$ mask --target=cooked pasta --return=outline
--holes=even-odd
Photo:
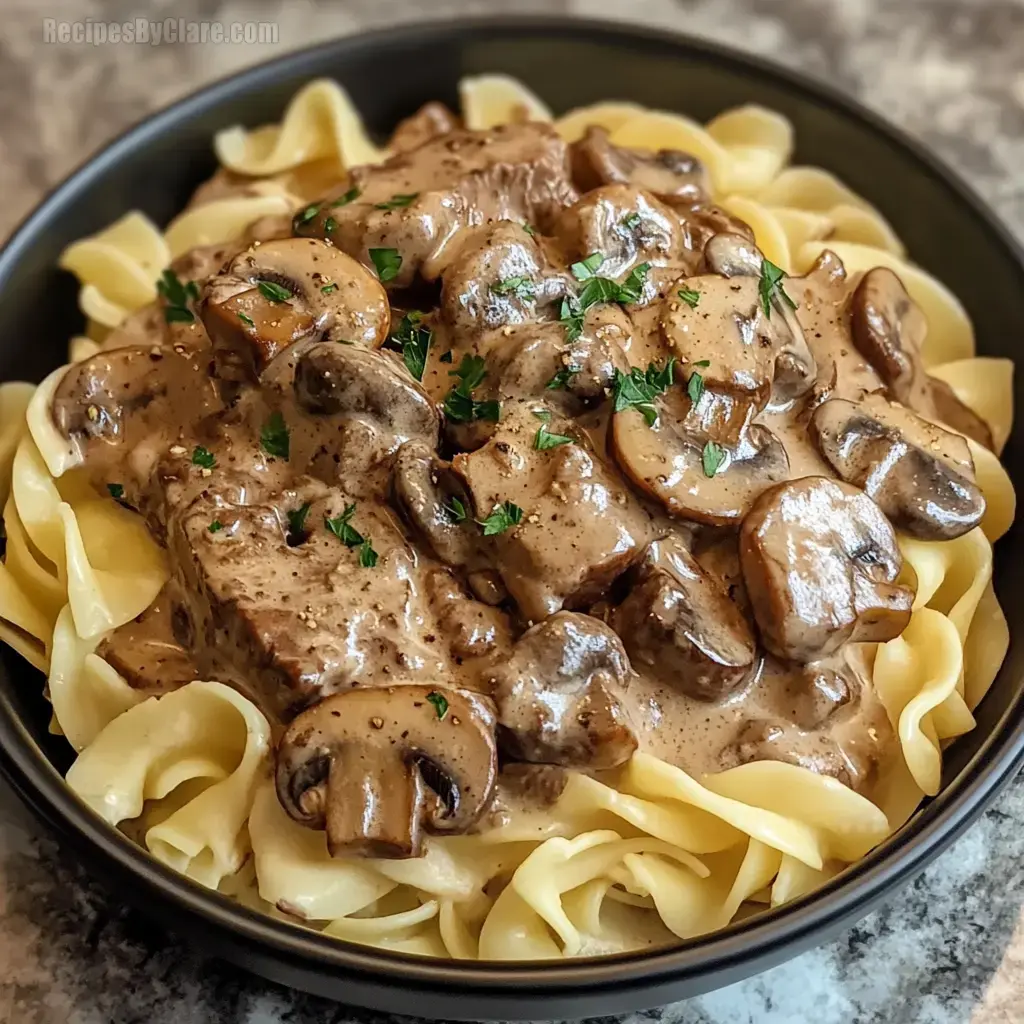
[[[748,287],[736,266],[756,253],[766,331],[809,331],[872,282],[882,303],[887,289],[903,286],[926,323],[918,375],[908,384],[905,369],[889,378],[863,361],[835,365],[831,384],[819,373],[812,408],[852,406],[844,377],[865,382],[859,394],[884,387],[958,447],[952,463],[982,494],[961,527],[923,522],[866,477],[851,486],[841,455],[828,456],[829,432],[819,429],[822,456],[793,450],[782,474],[767,477],[745,504],[740,536],[743,577],[751,589],[754,557],[773,521],[786,514],[765,496],[783,494],[796,503],[800,487],[821,475],[848,481],[813,496],[835,502],[840,518],[867,489],[883,511],[865,511],[856,528],[892,538],[886,583],[903,619],[886,635],[851,629],[839,677],[857,677],[863,690],[852,700],[838,766],[799,745],[792,757],[770,745],[795,725],[746,741],[729,765],[678,753],[699,734],[686,730],[669,737],[670,719],[651,722],[623,756],[587,765],[529,751],[549,750],[498,703],[498,722],[516,737],[516,761],[562,765],[523,773],[524,785],[551,788],[545,799],[503,797],[498,815],[480,805],[466,825],[450,824],[472,802],[471,786],[444,809],[445,796],[412,748],[414,803],[433,834],[345,845],[342,805],[329,802],[325,824],[314,824],[334,790],[295,793],[343,748],[326,745],[305,761],[298,736],[334,736],[326,708],[337,721],[358,712],[346,693],[279,706],[235,665],[185,651],[145,631],[163,615],[170,622],[165,589],[186,572],[196,589],[204,567],[182,562],[182,546],[197,528],[211,545],[239,528],[226,497],[209,501],[202,489],[224,459],[221,448],[187,441],[179,404],[156,402],[170,452],[179,461],[171,471],[147,435],[131,436],[119,483],[90,471],[108,412],[98,397],[72,430],[66,389],[76,367],[115,356],[130,345],[153,345],[152,360],[192,360],[200,292],[197,282],[241,275],[238,260],[254,262],[273,250],[276,238],[312,229],[333,240],[339,251],[365,245],[343,216],[370,180],[370,172],[348,173],[416,148],[458,125],[438,104],[400,127],[386,150],[370,139],[349,96],[334,81],[311,82],[290,103],[279,125],[225,128],[213,142],[223,170],[163,232],[140,212],[130,212],[105,230],[68,247],[60,265],[77,275],[88,334],[70,340],[70,368],[60,367],[37,387],[15,382],[0,386],[0,483],[7,554],[0,566],[0,637],[47,676],[55,726],[78,753],[66,780],[110,825],[124,828],[150,855],[205,886],[334,938],[429,956],[512,960],[572,957],[646,948],[701,935],[814,890],[901,828],[924,799],[940,790],[944,746],[976,726],[972,715],[997,673],[1010,639],[992,582],[992,545],[1013,523],[1015,493],[998,457],[1012,426],[1012,364],[976,354],[972,325],[955,295],[911,261],[889,223],[865,200],[821,168],[788,166],[793,147],[792,125],[770,109],[744,106],[703,125],[679,114],[609,101],[553,116],[538,96],[501,74],[467,78],[461,83],[462,119],[470,131],[550,122],[543,139],[579,147],[596,138],[605,149],[584,154],[607,189],[633,188],[637,160],[650,176],[635,214],[605,227],[624,249],[650,206],[657,224],[681,203],[714,203],[706,237],[732,239],[713,268]],[[662,502],[697,549],[695,522],[736,528],[740,521],[692,498],[741,456],[705,443],[686,494],[646,469],[642,455],[659,415],[666,415],[673,363],[691,364],[685,388],[694,410],[721,383],[687,341],[702,330],[689,314],[715,315],[713,283],[608,247],[543,285],[563,304],[555,329],[572,332],[585,322],[564,282],[605,281],[603,331],[622,333],[624,308],[632,318],[633,398],[617,382],[630,378],[615,369],[615,418],[621,403],[632,420],[615,419],[613,446],[626,478],[650,505]],[[320,519],[327,525],[321,542],[342,543],[363,568],[395,565],[408,620],[432,625],[393,513],[331,506],[323,484],[288,480],[295,503],[285,516],[262,505],[264,522],[282,519],[289,545],[304,544]],[[480,722],[493,752],[494,712],[464,679],[483,625],[469,626],[457,614],[462,596],[445,596],[437,632],[464,630],[466,656],[446,663],[425,646],[382,632],[381,644],[407,645],[396,663],[407,667],[416,706],[461,729],[460,715]],[[426,389],[459,378],[443,402],[448,419],[465,432],[499,418],[489,413],[471,362],[433,355],[449,318],[490,316],[478,289],[426,328],[407,314],[396,334],[408,373]],[[538,592],[502,573],[504,598],[518,604],[524,627],[540,621],[502,655],[513,661],[520,642],[558,619],[561,607],[587,607],[595,621],[586,643],[622,645],[605,623],[616,626],[642,678],[640,704],[663,707],[665,690],[648,683],[651,667],[635,658],[630,631],[649,629],[649,621],[627,618],[628,597],[617,609],[604,591],[627,566],[601,576],[600,601],[571,597],[587,589]],[[344,309],[319,315],[315,329],[359,352],[386,341],[388,300],[348,256],[325,256],[314,275],[318,293],[349,295],[356,288],[369,309],[363,319],[345,320]],[[357,591],[310,582],[295,628],[318,643],[328,602],[342,602],[354,623],[374,614],[398,591]],[[592,489],[603,479],[568,419],[534,404],[531,449],[559,448],[567,468],[582,461]],[[295,333],[282,342],[259,317],[257,298],[240,304],[238,286],[223,299],[205,283],[204,311],[222,301],[233,322],[268,332],[261,358],[271,379],[285,357],[274,355],[306,330],[298,312],[280,330]],[[307,457],[316,465],[315,439],[262,422],[263,462],[244,463],[240,472],[274,476],[275,465]],[[783,655],[812,666],[834,664],[797,654],[806,636],[763,620],[756,601],[753,609],[767,658],[756,686],[782,678]],[[147,494],[129,481],[169,480],[207,511],[200,526],[172,525],[165,504],[137,510]],[[645,307],[673,288],[657,315],[683,323],[662,377],[641,337]],[[435,589],[457,562],[450,530],[469,516],[455,489],[435,516],[437,570],[425,586]],[[518,300],[536,300],[527,263],[506,263],[503,280],[490,286],[511,308],[508,319],[489,324],[507,337],[521,321]],[[473,494],[484,537],[516,529],[521,506],[494,494],[493,508]],[[395,249],[368,248],[375,272],[390,288],[412,284]],[[160,667],[151,679],[113,641],[129,630],[136,644],[158,643]],[[284,255],[260,280],[263,297],[279,304],[292,297]],[[214,619],[193,618],[188,628],[217,646],[244,642]],[[423,250],[417,272],[429,281],[455,274],[439,246]],[[410,204],[421,193],[399,187],[363,217],[379,218]],[[567,357],[552,380],[539,379],[541,397],[583,371]],[[684,706],[739,708],[736,686],[714,698],[702,694]],[[234,349],[221,374],[236,387],[253,370]],[[455,442],[466,451],[459,472],[473,485],[473,458],[486,437]],[[238,628],[257,646],[259,631],[285,612],[279,607]],[[708,729],[736,731],[739,714],[723,710]],[[351,473],[368,488],[376,462],[357,462]],[[681,184],[667,206],[667,191],[648,183],[668,175]],[[460,737],[460,757],[478,757],[479,738]],[[574,744],[595,744],[589,716]],[[588,677],[587,701],[597,701],[604,683]],[[825,736],[821,722],[802,725],[800,736]],[[397,688],[387,678],[357,691],[372,701],[373,686]],[[425,404],[390,415],[423,419]],[[282,781],[288,757],[298,758],[297,774]],[[193,402],[217,401],[189,383]],[[474,188],[487,189],[486,169],[477,168]],[[273,584],[273,567],[257,578],[260,588]],[[660,151],[653,165],[630,152]],[[893,412],[877,413],[890,438]],[[779,272],[764,295],[765,266]],[[520,557],[545,558],[541,542]],[[384,718],[370,718],[373,729],[390,729]],[[520,230],[507,211],[494,218]],[[610,278],[597,276],[622,256]],[[416,722],[390,742],[401,745]],[[589,230],[580,213],[572,230]]]

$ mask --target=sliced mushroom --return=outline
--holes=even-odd
[[[719,701],[743,685],[755,664],[756,645],[750,626],[717,581],[706,573],[677,538],[670,536],[649,544],[642,562],[635,569],[632,590],[615,612],[611,623],[623,639],[633,664],[646,666],[663,683],[701,701]]]
[[[508,660],[492,677],[492,693],[498,707],[499,739],[504,750],[516,760],[592,769],[612,768],[630,759],[638,744],[622,695],[630,678],[629,663],[618,636],[599,620],[580,614],[561,612],[528,630],[516,643]]]
[[[327,698],[298,716],[284,733],[277,751],[276,786],[281,804],[290,817],[305,827],[325,831],[331,856],[364,856],[397,859],[421,856],[424,831],[435,834],[462,834],[477,821],[490,803],[497,775],[494,715],[489,700],[469,691],[404,685],[385,689],[357,689]]]
[[[808,477],[772,486],[759,497],[743,521],[740,532],[740,554],[745,583],[764,645],[780,658],[803,662],[818,660],[847,642],[883,642],[898,636],[909,622],[914,591],[895,582],[903,563],[892,526],[875,503],[860,490],[848,484],[821,477]]]
[[[616,146],[610,142],[607,129],[592,124],[584,136],[570,146],[573,177],[578,188],[584,192],[609,184],[627,184],[643,188],[660,197],[694,203],[703,199],[707,191],[707,178],[703,166],[694,156],[676,150],[662,149],[655,153]]]
[[[619,466],[637,486],[660,502],[672,516],[718,526],[739,524],[754,500],[766,487],[789,476],[789,460],[781,441],[763,425],[749,423],[749,415],[718,412],[722,404],[714,401],[713,392],[706,392],[696,410],[686,409],[687,398],[676,388],[658,399],[659,416],[651,427],[637,409],[625,408],[613,414],[610,447]],[[719,420],[726,422],[728,436],[717,442],[713,435],[723,436],[711,424]]]
[[[802,730],[790,722],[760,718],[748,720],[740,730],[733,744],[724,752],[726,763],[745,764],[760,761],[777,761],[802,767],[821,775],[831,777],[851,788],[855,788],[867,775],[871,765],[855,762],[835,739],[824,733]]]
[[[312,238],[285,238],[256,245],[235,257],[219,275],[206,282],[202,316],[215,348],[224,380],[254,380],[272,360],[285,349],[302,339],[319,340],[377,347],[387,338],[391,312],[383,287],[365,268],[330,244]]]
[[[962,535],[979,524],[986,509],[984,497],[975,483],[973,460],[965,438],[917,416],[912,411],[877,394],[866,396],[860,404],[838,398],[827,402],[815,412],[809,428],[822,454],[842,479],[864,490],[898,528],[926,540],[948,540]]]
[[[413,150],[438,137],[462,127],[460,119],[444,104],[437,101],[430,101],[422,106],[416,113],[402,120],[397,126],[392,134],[388,148],[395,152],[407,152]]]
[[[960,401],[948,384],[931,377],[924,370],[920,353],[927,331],[927,321],[922,311],[910,297],[898,276],[891,269],[878,267],[865,273],[850,299],[849,306],[853,341],[859,351],[871,364],[888,387],[895,399],[932,419],[937,419],[988,448],[993,448],[991,429],[980,417]]]

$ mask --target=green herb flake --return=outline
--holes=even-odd
[[[321,287],[321,292],[326,295],[334,292],[338,287],[337,283],[330,283]]]
[[[646,371],[634,366],[627,375],[616,369],[613,387],[615,413],[632,408],[641,413],[650,428],[657,423],[658,415],[653,399],[663,393],[673,384],[675,357],[671,357],[667,362],[664,368],[660,370],[652,363]]]
[[[487,377],[486,363],[482,357],[465,353],[457,369],[448,372],[450,376],[459,378],[459,383],[452,388],[446,397],[443,406],[446,416],[454,422],[469,422],[475,420],[500,421],[500,402],[491,400],[481,401],[473,399],[472,393]]]
[[[545,388],[551,390],[556,390],[565,389],[568,385],[570,378],[579,371],[577,367],[566,367],[561,369],[545,384]]]
[[[294,216],[293,221],[293,230],[297,232],[306,224],[317,216],[321,208],[321,204],[313,204],[306,207]]]
[[[268,281],[262,280],[258,282],[258,288],[261,294],[266,298],[271,301],[279,303],[285,302],[293,297],[293,292],[287,288],[273,281]]]
[[[640,214],[636,212],[633,212],[622,219],[621,224],[629,230],[634,231],[638,229],[641,225],[642,221]]]
[[[543,425],[537,430],[534,441],[534,449],[541,451],[548,450],[562,445],[574,443],[574,439],[572,437],[555,433],[549,431],[546,425]]]
[[[288,510],[286,514],[289,526],[287,541],[293,546],[301,543],[307,534],[305,523],[311,506],[311,502],[307,502],[297,509]]]
[[[695,405],[700,401],[704,391],[704,380],[703,375],[694,370],[690,375],[687,382],[687,393],[692,403]]]
[[[280,411],[272,413],[261,429],[260,440],[263,449],[268,455],[288,460],[290,447],[290,432]]]
[[[524,221],[525,222],[521,222],[521,226],[526,233],[531,237],[536,237],[536,231],[529,223]]]
[[[337,537],[349,548],[354,548],[364,544],[365,538],[359,532],[352,527],[350,521],[356,509],[356,503],[347,504],[339,516],[332,518],[325,516],[324,520],[325,528]]]
[[[436,691],[432,691],[426,696],[426,700],[434,707],[438,720],[444,720],[448,713],[449,709],[449,702],[442,694]]]
[[[505,279],[489,287],[492,293],[503,296],[509,296],[524,301],[529,301],[535,298],[534,282],[527,276],[514,276]]]
[[[111,496],[116,499],[120,499],[123,498],[124,492],[124,486],[118,483],[112,483],[107,485],[107,488]]]
[[[361,190],[357,187],[352,187],[337,199],[330,203],[330,208],[335,208],[347,205],[356,200],[361,194]]]
[[[331,234],[336,230],[338,223],[334,217],[329,216],[325,219],[324,226],[324,230],[325,234]]]
[[[221,521],[215,519],[208,525],[208,530],[211,534],[219,532],[223,529],[223,525]]]
[[[712,478],[718,473],[726,459],[726,452],[722,446],[712,441],[705,442],[702,452],[702,464],[705,477]]]
[[[370,248],[368,252],[371,260],[377,272],[380,282],[386,282],[393,280],[398,276],[402,263],[402,257],[396,248]]]
[[[237,315],[239,320],[240,320],[249,327],[255,328],[255,324],[250,316],[243,312],[239,312]]]
[[[766,258],[763,258],[761,268],[761,274],[759,282],[759,293],[766,318],[770,319],[772,302],[776,297],[781,299],[793,309],[797,309],[797,303],[789,296],[784,287],[785,272]]]
[[[164,317],[167,323],[181,322],[186,323],[194,322],[194,315],[188,304],[199,299],[199,288],[195,281],[189,281],[183,284],[172,269],[165,269],[156,285],[158,293],[165,301]]]
[[[501,534],[520,523],[523,517],[523,509],[508,500],[495,507],[491,514],[485,519],[477,522],[483,527],[483,536],[492,536]]]
[[[388,346],[402,353],[404,363],[412,376],[419,381],[422,381],[425,370],[429,348],[432,341],[432,331],[428,328],[420,325],[424,314],[417,310],[411,310],[405,314],[396,330],[389,338]]]
[[[204,469],[213,469],[216,463],[216,458],[209,450],[202,446],[196,446],[193,450],[191,460],[192,464]]]
[[[699,302],[700,296],[700,291],[684,288],[677,291],[677,294],[680,299],[692,308],[696,308]]]
[[[420,193],[396,194],[386,201],[374,204],[374,207],[379,210],[391,210],[406,207],[418,198],[419,194]]]
[[[640,300],[650,267],[650,263],[642,263],[634,268],[622,284],[618,286],[618,293],[614,300],[622,304],[635,303]]]
[[[532,410],[532,415],[539,420],[545,423],[551,422],[551,411],[544,409],[539,409],[537,410]]]
[[[585,281],[594,277],[597,271],[604,262],[604,256],[599,252],[593,252],[582,260],[571,265],[570,269],[575,278],[580,281]]]
[[[359,562],[361,567],[366,568],[372,568],[377,565],[379,558],[378,554],[369,540],[364,540],[359,548]]]
[[[452,496],[447,504],[443,506],[444,512],[453,523],[463,522],[467,517],[467,512],[464,504],[458,497]]]

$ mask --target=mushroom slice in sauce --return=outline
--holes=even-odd
[[[755,665],[756,643],[750,626],[715,579],[705,572],[678,539],[670,536],[649,544],[642,562],[636,567],[631,592],[614,613],[612,625],[623,639],[633,664],[651,671],[662,683],[701,701],[719,701],[743,685]]]
[[[612,768],[627,761],[637,747],[637,739],[622,698],[630,677],[630,665],[618,636],[602,622],[587,615],[560,612],[528,630],[516,643],[506,664],[493,674],[492,693],[498,707],[499,739],[503,749],[517,760],[591,769]]]
[[[522,519],[499,534],[484,538],[489,558],[526,620],[539,621],[565,607],[580,607],[597,598],[635,560],[650,537],[649,518],[620,479],[611,473],[577,434],[572,441],[540,450],[535,446],[541,429],[569,437],[556,419],[546,423],[534,417],[527,402],[518,408],[511,408],[494,437],[482,449],[454,456],[452,466],[462,477],[481,521],[508,502],[522,510]]]
[[[388,148],[395,152],[406,152],[416,149],[438,137],[462,127],[461,119],[440,101],[429,101],[412,115],[399,122],[389,141]]]
[[[298,824],[325,832],[331,856],[360,856],[399,859],[423,855],[423,834],[460,834],[466,832],[490,805],[497,775],[494,713],[488,699],[470,691],[417,685],[358,689],[327,698],[297,717],[282,736],[277,749],[276,788],[283,808]]]
[[[663,199],[677,200],[690,204],[702,201],[707,196],[707,176],[701,163],[693,156],[676,150],[662,149],[655,153],[616,146],[610,142],[607,129],[593,124],[587,128],[585,135],[570,146],[573,177],[581,191],[586,192],[604,185],[627,184],[643,188]]]
[[[909,622],[914,591],[895,582],[903,564],[892,526],[877,505],[866,494],[851,485],[820,477],[807,477],[770,487],[758,498],[743,521],[740,532],[740,551],[743,576],[764,646],[780,658],[802,662],[816,661],[848,642],[883,642],[898,636]]]
[[[203,319],[213,341],[222,377],[231,380],[255,380],[276,356],[299,340],[310,339],[378,347],[387,337],[390,324],[390,309],[383,287],[363,266],[331,245],[313,238],[284,238],[256,245],[235,257],[220,274],[208,280],[203,300]]]
[[[990,449],[994,446],[991,429],[978,415],[960,401],[947,383],[931,377],[926,373],[921,360],[921,350],[927,331],[927,321],[922,311],[910,297],[898,276],[887,268],[875,268],[865,273],[848,302],[853,341],[859,351],[871,363],[896,400],[932,419],[936,419]]]
[[[811,420],[811,432],[821,452],[842,479],[864,490],[898,528],[926,540],[948,540],[962,535],[979,524],[985,512],[985,499],[974,481],[974,463],[965,438],[920,418],[908,409],[877,395],[867,395],[860,404],[836,398],[819,407]]]
[[[638,410],[627,408],[613,414],[610,447],[619,466],[638,487],[662,503],[670,515],[716,526],[737,525],[758,495],[770,485],[789,476],[789,460],[781,441],[762,424],[743,425],[736,431],[731,424],[742,419],[737,415],[726,416],[734,441],[720,444],[697,415],[684,412],[680,405],[688,401],[680,391],[668,393],[660,399],[658,420],[650,427]],[[718,417],[719,404],[712,408],[713,417]],[[711,401],[710,391],[701,399]]]

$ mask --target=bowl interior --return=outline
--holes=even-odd
[[[886,214],[916,261],[945,282],[965,304],[974,323],[981,354],[1014,357],[1024,329],[1024,268],[1011,240],[946,172],[924,154],[836,96],[794,76],[706,44],[583,22],[511,20],[503,22],[418,26],[327,44],[224,81],[159,115],[120,139],[60,187],[33,215],[0,258],[0,379],[38,379],[65,359],[67,339],[82,327],[74,279],[56,269],[57,256],[68,243],[105,226],[131,208],[140,209],[162,225],[181,209],[193,188],[216,169],[210,141],[216,130],[232,124],[255,125],[278,119],[290,97],[309,79],[329,75],[347,87],[371,130],[380,136],[429,98],[457,105],[457,82],[463,75],[499,70],[522,78],[557,112],[602,99],[626,99],[707,119],[725,108],[754,101],[777,110],[792,120],[796,134],[795,163],[813,164],[834,172]],[[1024,609],[1024,575],[1005,570],[1024,554],[1024,527],[1018,523],[997,547],[996,586],[1014,634],[1004,668],[977,713],[978,729],[956,742],[945,756],[944,784],[958,783],[932,803],[918,824],[946,828],[956,815],[962,789],[973,785],[975,803],[996,784],[995,772],[979,777],[981,747],[1004,775],[1022,747],[1016,710],[1024,667],[1024,649],[1014,627]],[[5,647],[0,678],[0,711],[18,717],[47,759],[63,774],[72,759],[66,743],[48,734],[49,709],[42,697],[42,680]],[[1024,419],[1016,423],[1003,459],[1013,479],[1021,479]],[[735,939],[756,946],[764,918],[732,929]],[[718,938],[676,952],[695,967],[704,947],[724,951]],[[883,849],[849,875],[861,885],[882,859]],[[861,893],[864,900],[876,897],[884,878],[877,873]],[[911,857],[915,827],[893,844]],[[916,855],[935,851],[938,833]]]

